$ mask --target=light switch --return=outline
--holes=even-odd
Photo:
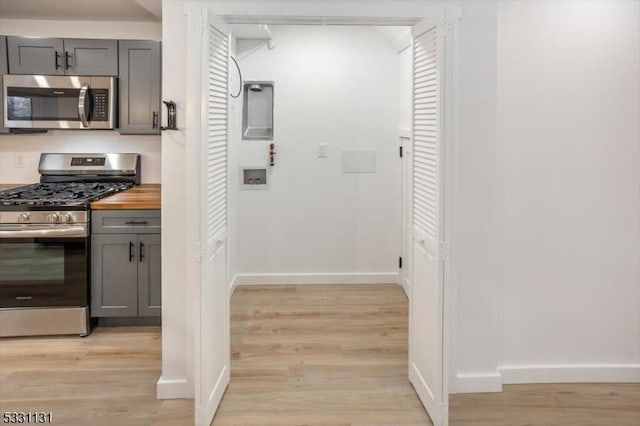
[[[324,143],[320,143],[322,144],[318,144],[317,149],[317,157],[320,158],[327,158],[328,156],[328,144]]]

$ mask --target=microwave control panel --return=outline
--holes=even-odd
[[[99,89],[93,89],[93,108],[91,120],[94,121],[108,121],[108,91]]]

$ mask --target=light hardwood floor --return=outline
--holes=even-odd
[[[160,327],[139,327],[135,328],[97,328],[86,338],[69,336],[50,337],[10,338],[0,339],[0,412],[8,411],[29,412],[38,411],[53,412],[53,425],[78,426],[184,426],[192,424],[193,404],[191,400],[160,401],[156,399],[156,383],[160,375]]]
[[[232,300],[231,315],[232,327],[231,382],[212,425],[217,426],[239,425],[282,426],[311,424],[318,425],[429,425],[428,417],[407,379],[407,301],[400,287],[393,285],[309,286],[250,286],[237,288]]]
[[[360,285],[356,286],[249,286],[237,288],[232,301],[232,380],[212,425],[216,426],[359,425],[431,425],[406,379],[407,303],[400,287],[393,285]],[[96,329],[88,338],[66,337],[0,339],[0,411],[54,411],[54,424],[69,426],[187,426],[193,423],[193,403],[189,400],[159,401],[155,399],[155,385],[160,373],[160,332],[158,327]],[[455,395],[451,398],[451,426],[573,425],[578,426],[640,426],[640,384],[561,384],[557,385],[508,385],[503,393]]]

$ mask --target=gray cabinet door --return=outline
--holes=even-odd
[[[161,310],[161,236],[158,234],[140,234],[138,237],[138,316],[160,316]]]
[[[160,42],[155,41],[121,40],[119,44],[120,110],[120,134],[160,134],[160,99],[161,83]]]
[[[138,307],[138,275],[137,236],[133,234],[128,234],[116,235],[93,235],[91,243],[91,317],[129,317],[137,315]]]
[[[117,40],[89,39],[64,39],[64,59],[65,73],[69,75],[98,76],[118,76],[118,47]]]
[[[64,55],[63,40],[55,38],[35,38],[17,37],[7,36],[9,69],[9,73],[14,74],[36,74],[61,75],[65,73],[64,66]]]
[[[7,51],[6,36],[0,36],[0,90],[3,90],[3,75],[8,73]],[[4,127],[4,109],[3,105],[4,101],[4,95],[1,95],[0,98],[3,101],[0,101],[0,133],[7,133],[10,131]]]

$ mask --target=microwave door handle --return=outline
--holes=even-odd
[[[88,82],[82,85],[79,95],[78,104],[78,109],[79,117],[81,121],[84,128],[89,128],[89,124],[87,118],[87,107],[89,103],[88,96],[89,86]]]

